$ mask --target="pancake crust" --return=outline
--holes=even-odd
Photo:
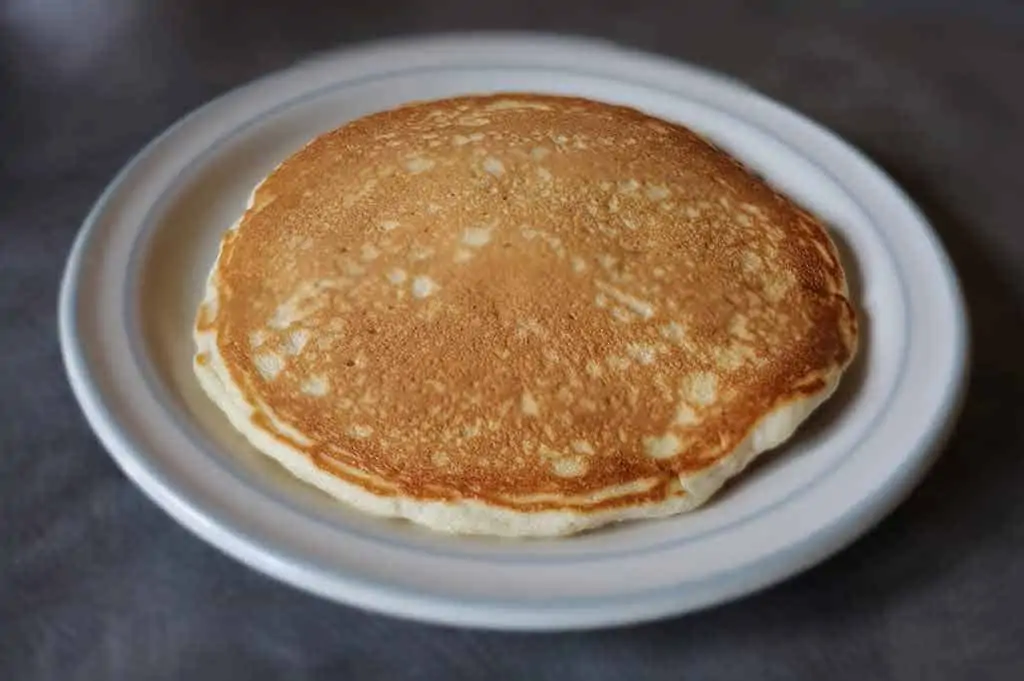
[[[255,191],[241,220],[226,233],[197,316],[195,371],[207,393],[251,442],[299,477],[368,512],[406,518],[443,531],[521,536],[561,535],[624,519],[666,515],[695,508],[760,453],[786,440],[806,416],[831,394],[856,350],[857,324],[836,250],[820,223],[696,133],[631,109],[575,98],[509,94],[417,103],[360,119],[317,138],[280,165]]]

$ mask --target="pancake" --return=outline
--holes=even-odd
[[[418,103],[364,117],[318,137],[277,167],[254,191],[247,210],[223,238],[195,324],[195,374],[212,400],[256,448],[308,483],[367,513],[403,518],[445,532],[521,536],[560,536],[618,521],[671,515],[696,508],[761,453],[778,445],[833,391],[857,349],[857,323],[837,253],[822,224],[695,132],[634,110],[577,98],[506,93]]]

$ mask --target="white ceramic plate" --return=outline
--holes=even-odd
[[[229,93],[185,118],[149,145],[114,180],[88,216],[70,256],[60,300],[61,343],[71,384],[93,428],[127,475],[178,521],[212,544],[259,570],[324,597],[402,616],[465,625],[517,629],[591,627],[638,621],[702,608],[764,587],[810,566],[855,539],[892,509],[924,474],[954,416],[965,374],[966,326],[961,297],[949,262],[922,216],[888,177],[850,146],[812,122],[733,81],[686,65],[588,40],[516,35],[440,36],[376,44],[319,58]],[[863,322],[863,349],[837,394],[787,446],[761,463],[699,512],[662,521],[629,524],[567,540],[517,542],[449,537],[352,512],[290,478],[244,443],[200,392],[190,370],[192,318],[221,233],[239,215],[254,184],[311,137],[356,117],[412,100],[496,89],[570,93],[627,104],[688,125],[711,137],[827,221],[840,245]]]

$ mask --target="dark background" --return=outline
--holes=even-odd
[[[476,679],[480,678],[579,679],[1007,679],[1024,679],[1024,348],[1024,2],[766,2],[518,1],[324,2],[239,0],[0,0],[0,679]],[[962,276],[974,321],[974,366],[965,412],[947,452],[916,494],[874,532],[822,566],[769,591],[719,609],[653,625],[586,634],[512,635],[447,629],[397,621],[326,603],[261,577],[189,535],[135,490],[91,436],[65,383],[54,324],[58,279],[73,236],[91,203],[122,164],[149,139],[188,110],[236,85],[330,47],[395,34],[472,28],[543,29],[602,36],[725,71],[820,121],[862,148],[901,182],[932,219]]]

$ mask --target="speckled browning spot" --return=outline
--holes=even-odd
[[[413,174],[417,174],[425,172],[431,169],[435,166],[435,162],[431,159],[419,156],[416,156],[406,161],[405,166],[407,171]]]
[[[556,458],[552,463],[552,471],[558,476],[562,478],[573,478],[581,476],[585,474],[587,470],[587,464],[585,458],[578,456]]]
[[[354,424],[349,430],[349,435],[355,438],[363,439],[368,438],[372,435],[374,431],[372,427],[362,424]]]
[[[300,386],[300,390],[303,394],[314,397],[322,397],[328,394],[329,388],[329,382],[327,378],[321,375],[315,375],[307,378]]]
[[[251,349],[259,349],[267,339],[267,334],[265,330],[261,329],[258,329],[249,334],[249,341]]]
[[[669,189],[662,185],[650,184],[645,189],[645,195],[649,200],[657,202],[668,198],[671,194]]]
[[[464,230],[462,238],[462,243],[472,248],[478,248],[490,243],[492,228],[484,226],[485,227],[470,227]]]
[[[536,417],[540,415],[540,409],[535,397],[529,392],[524,392],[521,397],[521,411],[525,416]]]
[[[284,367],[283,359],[279,355],[269,352],[265,352],[256,355],[252,358],[260,376],[267,381],[272,381],[277,378]]]
[[[496,177],[501,177],[505,172],[505,167],[501,160],[495,157],[489,156],[483,160],[483,169],[488,173]]]
[[[718,376],[710,372],[697,372],[688,376],[684,381],[684,394],[692,403],[704,406],[710,405],[716,400],[718,388]]]
[[[685,342],[685,328],[679,323],[673,320],[662,326],[659,330],[662,337],[678,345]]]
[[[644,439],[644,446],[646,454],[653,459],[667,459],[676,456],[682,449],[682,441],[674,434],[670,433],[665,435],[648,437]]]
[[[422,299],[432,295],[441,287],[437,284],[433,279],[426,275],[418,275],[413,279],[411,288],[412,294],[415,298]]]
[[[361,257],[363,260],[368,262],[376,259],[381,253],[378,247],[371,243],[365,243],[361,248]]]
[[[646,365],[653,364],[657,358],[657,351],[653,346],[641,343],[634,342],[627,345],[627,353],[629,357],[641,364]]]
[[[287,337],[283,347],[285,354],[295,356],[301,354],[310,338],[310,332],[305,329],[297,329],[290,332]]]

